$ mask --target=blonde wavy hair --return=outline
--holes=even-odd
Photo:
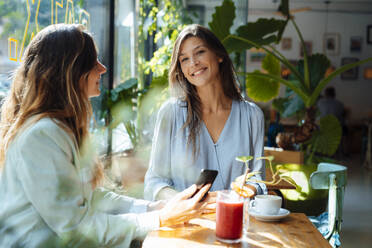
[[[69,133],[75,140],[79,150],[82,146],[83,142],[89,135],[89,121],[92,115],[92,108],[88,97],[85,91],[86,87],[80,80],[87,80],[89,72],[94,68],[97,60],[97,51],[92,37],[84,30],[84,26],[78,25],[57,24],[49,26],[38,33],[32,40],[26,49],[20,66],[15,72],[10,93],[5,100],[1,109],[0,136],[0,169],[3,165],[8,147],[20,129],[30,117],[35,116],[34,122],[45,117],[53,118],[58,125]],[[94,188],[102,177],[102,166],[97,166],[95,176],[92,182]]]

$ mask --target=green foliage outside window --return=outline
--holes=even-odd
[[[137,78],[130,78],[119,84],[113,90],[102,89],[102,107],[100,117],[107,118],[110,112],[112,120],[109,124],[109,128],[116,128],[120,123],[124,123],[132,144],[134,152],[140,147],[145,150],[146,144],[150,142],[150,136],[147,140],[143,133],[149,119],[169,96],[168,89],[168,70],[170,63],[173,45],[179,33],[185,25],[191,23],[191,19],[187,15],[180,0],[165,0],[158,3],[154,0],[140,0],[139,5],[139,11],[136,54],[137,54]],[[153,38],[155,48],[157,47],[150,60],[146,60],[145,51],[145,42]],[[121,78],[127,78],[127,66],[123,64]]]

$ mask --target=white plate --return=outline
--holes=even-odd
[[[282,208],[280,208],[279,213],[275,215],[267,215],[259,213],[253,208],[250,208],[249,213],[251,215],[257,219],[257,220],[264,221],[276,221],[280,220],[284,218],[290,214],[290,211],[286,209]]]

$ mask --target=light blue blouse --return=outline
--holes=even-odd
[[[219,173],[211,189],[212,191],[225,189],[229,189],[232,181],[245,172],[244,164],[235,160],[236,156],[250,155],[254,156],[254,160],[251,161],[249,165],[251,171],[261,171],[260,175],[255,176],[256,179],[262,179],[265,175],[264,161],[255,159],[263,156],[264,134],[264,121],[262,111],[254,104],[247,101],[233,101],[230,114],[220,135],[218,141],[214,143],[204,123],[202,121],[198,140],[199,152],[198,156],[193,160],[192,148],[187,146],[187,139],[189,132],[188,128],[182,129],[187,119],[187,110],[185,102],[172,98],[164,104],[159,111],[155,128],[151,155],[149,167],[145,177],[145,199],[154,199],[159,191],[165,187],[171,187],[178,191],[184,190],[196,181],[201,169],[209,169],[218,170]],[[267,193],[266,185],[262,183],[251,183],[257,188],[258,194],[262,194]]]
[[[159,215],[155,212],[146,212],[149,201],[138,200],[113,193],[100,188],[93,191],[90,183],[92,176],[92,154],[87,153],[84,157],[79,154],[71,137],[51,119],[44,118],[21,130],[8,149],[4,167],[0,174],[0,247],[128,247],[133,239],[144,237],[148,231],[156,229],[159,225]]]

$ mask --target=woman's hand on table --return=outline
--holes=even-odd
[[[164,207],[160,210],[159,214],[160,226],[168,226],[184,222],[201,215],[207,209],[208,205],[213,204],[213,200],[215,203],[215,196],[211,193],[212,195],[208,194],[207,198],[203,201],[199,202],[202,198],[207,192],[211,186],[210,184],[206,185],[200,189],[198,193],[196,193],[194,197],[190,198],[198,187],[194,184],[185,190],[181,192],[176,195],[166,203]]]

